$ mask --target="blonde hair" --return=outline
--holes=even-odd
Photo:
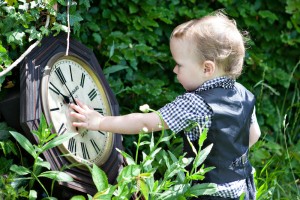
[[[235,79],[240,75],[242,71],[245,54],[245,44],[246,38],[238,29],[234,20],[230,20],[226,15],[219,11],[212,14],[199,19],[195,19],[182,24],[176,27],[171,34],[171,38],[186,39],[191,39],[195,45],[195,52],[201,62],[208,60],[213,61],[217,67],[221,67],[228,77]]]

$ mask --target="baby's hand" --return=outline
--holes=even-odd
[[[76,99],[77,106],[74,103],[70,104],[70,107],[75,111],[71,111],[70,116],[75,118],[79,121],[78,122],[74,122],[71,124],[75,127],[81,127],[90,130],[99,130],[99,128],[100,118],[103,117],[100,113],[94,110],[89,108],[88,106]]]

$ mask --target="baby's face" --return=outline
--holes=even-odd
[[[195,52],[193,52],[195,47],[191,40],[185,39],[172,38],[170,42],[170,49],[174,60],[175,60],[176,64],[173,71],[177,76],[178,80],[187,91],[192,91],[196,89],[208,79],[204,76],[204,69],[201,63],[197,57],[196,56]]]

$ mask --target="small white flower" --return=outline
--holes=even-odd
[[[158,128],[162,129],[163,127],[160,122],[158,125]]]
[[[148,133],[148,128],[147,127],[143,127],[142,130],[143,133]]]
[[[182,161],[185,165],[186,164],[190,161],[186,158],[183,158]]]
[[[141,111],[145,113],[145,112],[149,112],[149,110],[150,108],[148,104],[145,104],[139,107],[140,112]]]

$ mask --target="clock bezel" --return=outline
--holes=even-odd
[[[41,82],[41,101],[43,109],[43,112],[46,118],[48,125],[53,123],[52,117],[49,111],[48,93],[49,85],[49,79],[52,67],[54,66],[54,64],[63,59],[70,60],[78,64],[90,75],[101,95],[102,101],[107,111],[106,115],[112,115],[112,111],[113,112],[111,103],[105,90],[101,84],[99,78],[92,69],[91,66],[78,56],[74,55],[69,55],[67,57],[63,52],[59,53],[50,58],[46,65]],[[78,156],[73,155],[67,148],[67,147],[62,144],[57,147],[71,163],[76,163],[79,168],[87,170],[86,164],[91,165],[94,163],[99,166],[101,166],[108,160],[113,148],[114,140],[114,134],[110,132],[105,132],[107,137],[107,141],[109,142],[103,150],[103,152],[100,157],[100,159],[98,154],[94,160],[97,160],[94,162],[90,162]],[[53,126],[53,132],[57,132]],[[90,148],[91,146],[87,147]]]

